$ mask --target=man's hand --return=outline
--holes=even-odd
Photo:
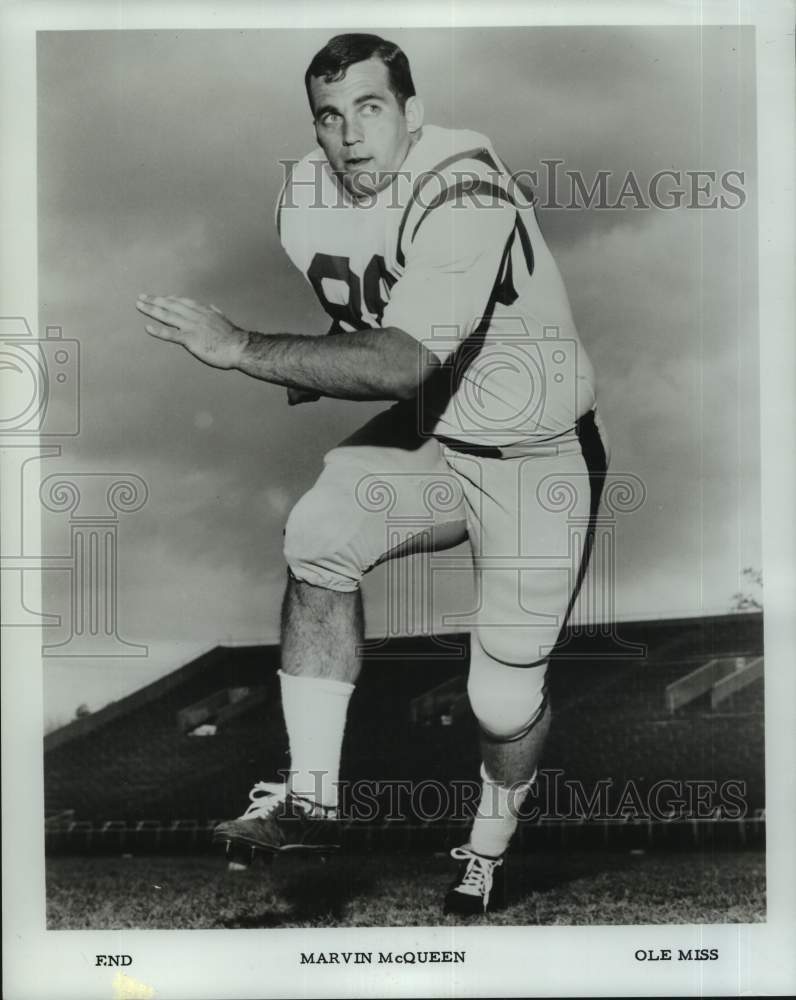
[[[235,325],[214,306],[204,306],[190,299],[173,296],[154,296],[141,294],[136,303],[136,309],[163,325],[159,327],[152,324],[145,324],[146,332],[155,338],[180,344],[201,361],[209,366],[221,369],[232,369],[236,366],[248,341],[248,333]]]
[[[205,364],[219,369],[235,369],[254,378],[291,389],[290,402],[307,401],[314,394],[353,400],[401,400],[414,398],[423,382],[437,365],[427,349],[405,331],[392,327],[357,330],[344,337],[321,337],[282,333],[263,333],[243,330],[231,322],[214,306],[203,306],[191,300],[174,296],[163,297],[141,294],[136,303],[137,309],[162,325],[145,324],[147,333],[154,337],[180,344]]]

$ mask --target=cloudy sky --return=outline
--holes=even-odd
[[[280,159],[299,159],[315,143],[301,79],[305,66],[332,31],[246,31],[41,33],[38,45],[40,326],[58,325],[81,346],[81,432],[43,472],[134,472],[148,483],[150,497],[140,512],[121,517],[119,529],[119,630],[125,639],[150,646],[146,659],[47,659],[44,715],[52,721],[68,719],[81,701],[95,708],[175,666],[219,640],[275,640],[284,574],[280,546],[285,513],[316,476],[323,453],[383,405],[330,400],[288,410],[282,389],[202,366],[183,351],[148,338],[133,304],[139,291],[184,295],[219,305],[238,324],[262,330],[320,331],[328,325],[309,288],[284,255],[273,227],[273,207],[281,181]],[[538,218],[566,279],[581,337],[597,369],[600,410],[610,432],[614,472],[638,475],[648,491],[644,507],[617,522],[616,614],[620,618],[653,618],[728,610],[744,566],[760,564],[754,78],[751,28],[564,28],[393,30],[388,35],[407,50],[429,123],[484,131],[510,167],[546,173],[541,161],[557,159],[590,182],[605,169],[614,200],[629,170],[644,190],[659,170],[744,171],[744,206],[736,210],[686,207],[658,208],[541,208]],[[469,606],[469,576],[458,572],[436,597],[435,617]],[[385,571],[377,570],[366,583],[369,632],[385,627]],[[69,590],[64,574],[47,573],[46,610],[68,616]],[[69,549],[69,525],[63,515],[47,515],[43,529],[49,554]],[[44,639],[56,642],[67,634],[56,627]]]

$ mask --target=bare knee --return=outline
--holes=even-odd
[[[306,618],[310,617],[314,622],[323,622],[329,614],[333,614],[340,605],[349,603],[358,596],[359,591],[343,592],[312,584],[297,578],[289,571],[283,607],[283,616],[289,618],[301,617]]]
[[[363,638],[363,611],[360,591],[342,592],[315,586],[289,577],[282,609],[281,668],[285,674],[342,680],[354,683],[359,672],[360,660],[358,650]]]

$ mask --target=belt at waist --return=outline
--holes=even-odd
[[[437,439],[446,447],[453,451],[482,458],[504,459],[551,454],[556,454],[558,448],[557,441],[568,435],[566,433],[543,441],[523,440],[508,443],[500,446],[461,441],[453,438],[437,435]],[[590,410],[576,421],[574,431],[577,438],[582,439],[585,433],[594,432],[596,427],[595,420],[595,410]]]

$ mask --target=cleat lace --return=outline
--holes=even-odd
[[[256,783],[249,792],[250,804],[239,819],[264,818],[271,814],[278,807],[285,802],[287,795],[287,788],[286,784],[263,782]]]
[[[289,794],[286,784],[280,783],[274,783],[261,781],[256,783],[249,792],[250,804],[239,819],[265,818],[273,813],[278,807],[286,802]],[[330,817],[337,813],[335,808],[324,806],[300,795],[292,794],[291,798],[308,815],[324,817]]]
[[[483,898],[484,907],[487,906],[492,888],[495,869],[504,863],[502,858],[489,858],[479,854],[465,847],[454,847],[449,854],[455,860],[468,862],[463,876],[455,891],[464,894]]]

